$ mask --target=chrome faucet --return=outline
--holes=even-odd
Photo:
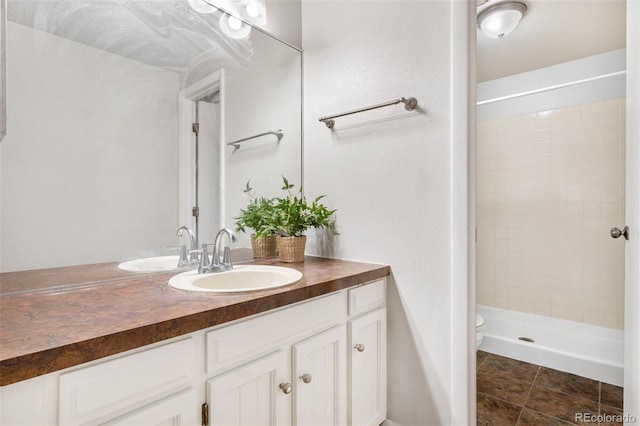
[[[177,231],[176,236],[180,237],[184,236],[183,231],[187,231],[190,240],[189,259],[187,263],[194,264],[199,263],[198,254],[195,250],[197,249],[197,245],[194,233],[189,227],[185,226],[181,226]],[[183,263],[182,255],[179,263]],[[186,264],[182,266],[187,266]],[[186,252],[186,249],[183,251]]]
[[[210,264],[207,268],[201,266],[200,270],[204,273],[222,272],[233,269],[230,253],[230,246],[228,245],[224,247],[222,264],[220,261],[221,244],[225,233],[229,238],[230,243],[235,243],[237,239],[234,232],[227,228],[223,228],[217,234],[214,242],[212,260]]]

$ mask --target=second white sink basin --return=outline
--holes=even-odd
[[[264,290],[294,284],[302,278],[302,273],[294,269],[285,267],[262,265],[236,265],[233,270],[217,273],[198,274],[197,270],[185,272],[172,277],[169,281],[169,285],[175,288],[188,291],[205,292],[244,292]]]
[[[178,270],[177,266],[179,259],[179,255],[172,255],[170,256],[164,256],[145,258],[137,259],[121,263],[118,266],[119,269],[132,272],[157,272]],[[198,265],[190,266],[188,268],[194,268]],[[187,269],[185,268],[179,268],[182,269]]]

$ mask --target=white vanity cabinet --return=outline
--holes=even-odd
[[[255,315],[110,357],[6,386],[1,389],[2,408],[0,422],[3,426],[24,425],[107,425],[148,426],[152,425],[195,426],[206,423],[211,426],[272,425],[333,425],[376,426],[386,418],[386,332],[385,279],[375,281]]]
[[[193,425],[198,416],[196,393],[193,386],[195,349],[193,337],[188,337],[184,339],[99,363],[59,374],[59,412],[58,417],[60,425],[95,425],[102,424],[125,425]]]
[[[198,424],[199,420],[198,414],[196,409],[197,405],[196,393],[193,387],[158,401],[157,402],[136,410],[129,414],[108,422],[104,425],[115,426],[139,426],[143,425],[148,426],[188,426]]]
[[[207,381],[207,401],[209,412],[209,424],[214,425],[284,425],[290,423],[291,400],[290,396],[282,392],[281,386],[290,392],[291,384],[287,382],[290,375],[287,356],[284,351],[278,351],[272,354],[249,363]]]
[[[276,425],[381,425],[386,417],[386,329],[385,284],[384,279],[369,284],[339,292],[211,331],[207,335],[207,371],[216,375],[207,382],[207,401],[211,426]]]
[[[206,334],[207,356],[207,372],[216,375],[207,382],[207,398],[212,426],[315,424],[325,426],[347,424],[346,388],[347,384],[346,351],[347,292],[340,291],[210,331]]]
[[[307,339],[292,346],[292,379],[294,383],[293,406],[293,425],[346,425],[347,412],[346,373],[346,328],[341,325]]]
[[[349,413],[349,425],[378,425],[384,421],[386,416],[386,309],[378,309],[370,313],[349,321],[349,392],[352,396]]]
[[[349,425],[378,425],[386,419],[386,311],[385,307],[386,297],[384,281],[379,281],[367,286],[363,286],[349,291],[349,305],[348,338],[349,354],[348,359],[349,381],[349,394],[351,398],[349,409]]]
[[[325,426],[346,424],[346,356],[345,352],[346,336],[345,326],[339,326],[224,373],[207,381],[207,397],[210,414],[210,425],[259,425],[263,426],[296,424],[297,425],[320,425]]]

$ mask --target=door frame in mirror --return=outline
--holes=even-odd
[[[195,219],[192,213],[192,209],[195,205],[196,196],[195,191],[196,185],[195,172],[196,146],[195,141],[196,135],[192,129],[192,124],[196,122],[196,101],[219,91],[220,122],[225,124],[225,109],[224,68],[202,79],[179,92],[178,105],[178,222],[176,227],[185,225],[195,230]],[[220,197],[219,212],[220,222],[218,228],[222,227],[225,222],[224,214],[225,210],[225,175],[224,150],[225,130],[223,124],[219,129],[220,150],[219,173]]]

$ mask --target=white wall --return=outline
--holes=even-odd
[[[116,260],[144,255],[148,249],[174,243],[177,220],[176,116],[178,81],[177,75],[35,30],[9,22],[7,64],[8,133],[1,145],[2,241],[2,272],[8,271]]]
[[[450,3],[445,1],[414,2],[410,1],[302,1],[302,18],[304,59],[305,133],[304,167],[306,193],[310,196],[327,194],[326,203],[337,209],[338,236],[323,238],[311,233],[307,252],[333,257],[391,264],[393,276],[389,285],[388,419],[403,425],[451,425],[450,399],[452,370],[450,346],[451,294],[450,259],[451,183],[450,177],[451,143],[450,127],[451,109]],[[407,112],[400,105],[337,119],[333,132],[317,121],[319,117],[395,99],[414,95],[420,103],[421,111]]]

